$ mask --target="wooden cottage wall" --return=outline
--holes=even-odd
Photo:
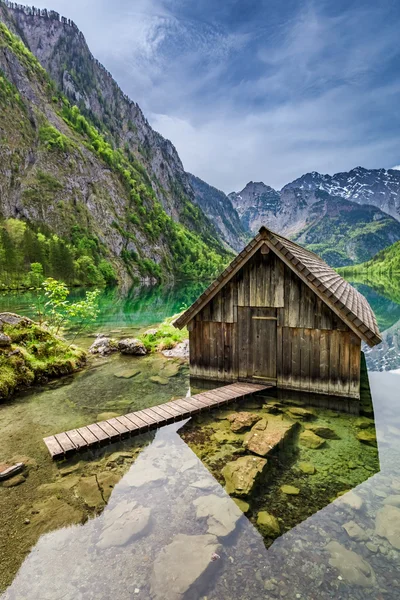
[[[244,366],[256,349],[250,343],[247,353],[239,347],[238,334],[238,318],[242,320],[244,312],[240,307],[276,308],[277,323],[276,374],[278,387],[313,392],[355,397],[359,397],[360,340],[341,319],[336,316],[301,279],[272,252],[265,254],[257,252],[239,272],[195,317],[190,326],[190,363],[193,376],[229,382],[239,379],[252,380]]]

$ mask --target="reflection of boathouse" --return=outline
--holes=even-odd
[[[190,367],[192,376],[219,381],[271,382],[280,388],[355,398],[360,397],[360,368],[361,340],[372,346],[381,342],[379,330],[371,307],[363,296],[315,254],[262,226],[259,233],[197,300],[174,322],[178,329],[188,325],[190,340]]]

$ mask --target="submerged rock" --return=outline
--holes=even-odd
[[[374,426],[374,420],[370,418],[362,416],[358,418],[355,422],[355,426],[360,429],[367,429],[372,426]]]
[[[307,430],[311,431],[320,437],[326,439],[340,439],[339,437],[333,429],[329,427],[325,426],[311,425],[307,425]]]
[[[374,446],[372,447],[377,447],[377,443],[376,434],[375,430],[369,429],[363,429],[357,433],[357,439],[361,442],[367,445]]]
[[[83,477],[79,482],[76,490],[78,494],[84,501],[86,505],[92,508],[105,504],[95,475],[87,477]]]
[[[350,538],[355,540],[358,541],[363,541],[368,539],[368,536],[364,530],[354,521],[349,521],[343,525],[343,527],[347,533]]]
[[[25,476],[22,474],[18,474],[11,478],[4,481],[2,484],[3,487],[9,488],[17,486],[25,482],[26,480]]]
[[[287,413],[291,418],[299,420],[310,420],[315,418],[315,412],[311,409],[307,409],[295,406],[292,406],[288,408]]]
[[[315,466],[311,463],[302,461],[298,463],[298,467],[303,473],[308,474],[313,474],[317,471],[316,470]]]
[[[352,509],[356,510],[360,510],[364,503],[363,499],[357,494],[351,490],[346,492],[334,501],[336,504],[340,504],[345,505]]]
[[[325,444],[325,440],[321,438],[313,432],[308,429],[300,434],[300,444],[310,449],[317,449]]]
[[[149,462],[144,462],[135,463],[126,474],[121,481],[121,487],[138,487],[149,484],[160,485],[166,481],[166,476],[164,472]]]
[[[330,553],[331,557],[329,561],[330,565],[336,568],[346,583],[353,585],[357,585],[365,587],[373,587],[376,583],[376,579],[374,571],[367,561],[353,551],[347,549],[339,543],[335,541],[330,541],[326,547],[326,550]]]
[[[196,499],[193,503],[196,508],[196,514],[197,518],[207,518],[208,529],[207,533],[221,537],[226,537],[235,530],[237,522],[243,514],[230,497],[226,496],[221,497],[214,494],[203,496]]]
[[[156,383],[160,385],[166,385],[169,383],[169,379],[167,377],[157,376],[151,376],[150,379],[153,383]]]
[[[280,488],[281,492],[287,495],[299,495],[300,491],[300,489],[294,486],[290,485],[282,485]]]
[[[391,505],[386,505],[378,511],[376,516],[375,533],[380,536],[386,538],[393,547],[400,550],[400,509]]]
[[[278,520],[272,515],[266,511],[260,511],[257,516],[257,524],[263,536],[268,537],[275,537],[280,535],[280,528]]]
[[[244,497],[248,496],[252,491],[258,479],[263,472],[267,464],[267,460],[259,457],[251,456],[243,456],[236,460],[227,463],[223,469],[222,473],[225,479],[227,493]]]
[[[33,504],[30,519],[31,523],[30,528],[35,529],[40,534],[71,525],[81,523],[84,517],[83,513],[55,496],[52,496],[44,501]]]
[[[237,498],[232,498],[232,499],[239,508],[244,514],[247,514],[250,508],[250,504],[247,502],[241,499]]]
[[[140,374],[142,372],[138,369],[125,369],[125,370],[114,373],[114,376],[117,378],[126,379],[130,379]]]
[[[384,505],[389,505],[397,507],[400,507],[400,495],[390,495],[384,499],[383,502]]]
[[[227,418],[231,424],[231,429],[233,432],[240,433],[250,428],[258,421],[262,418],[261,416],[253,413],[243,411],[231,414]]]
[[[212,556],[221,554],[221,547],[215,535],[191,535],[178,534],[173,538],[172,542],[161,550],[155,559],[151,579],[151,599],[156,600],[182,600],[190,591],[196,599],[202,596],[200,590],[194,594],[194,589],[209,579],[210,572],[218,568],[219,560],[213,561]]]
[[[147,351],[143,343],[139,339],[135,338],[126,338],[118,341],[118,349],[122,354],[133,355],[146,355]]]
[[[122,546],[145,534],[150,523],[151,510],[147,507],[140,506],[134,501],[123,500],[116,505],[113,509],[104,512],[103,529],[96,547],[103,549],[115,546]]]
[[[253,427],[249,436],[246,441],[245,445],[249,451],[260,456],[266,456],[278,446],[282,448],[289,440],[294,432],[297,430],[298,424],[287,420],[284,420],[280,417],[273,417],[271,416],[266,423],[264,428],[259,427],[259,422]]]

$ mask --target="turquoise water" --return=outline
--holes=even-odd
[[[388,296],[363,285],[362,292],[367,295],[384,329],[382,346],[366,351],[372,395],[378,449],[356,441],[354,417],[320,412],[318,419],[325,419],[339,434],[339,440],[327,440],[324,448],[309,451],[300,457],[316,464],[318,473],[294,480],[294,467],[300,456],[282,458],[274,476],[286,484],[295,483],[301,491],[298,496],[283,497],[272,483],[261,489],[250,512],[245,516],[223,489],[220,469],[230,450],[223,443],[219,448],[221,463],[211,464],[207,451],[199,459],[195,440],[186,434],[194,429],[190,422],[168,426],[147,437],[138,438],[66,466],[51,463],[40,439],[45,435],[91,422],[95,414],[110,410],[119,413],[151,402],[155,404],[189,392],[188,369],[181,363],[165,387],[150,382],[150,373],[165,369],[165,358],[142,364],[141,380],[122,380],[114,375],[119,369],[127,369],[126,358],[97,359],[87,371],[64,382],[26,393],[0,408],[0,433],[3,439],[0,460],[23,454],[36,461],[24,483],[14,488],[0,490],[0,550],[3,555],[1,580],[4,600],[108,599],[202,600],[278,598],[327,599],[397,599],[400,595],[400,402],[400,306]],[[185,291],[135,290],[127,297],[113,290],[103,296],[101,317],[92,331],[137,330],[154,324],[176,312],[184,302],[189,304],[200,290]],[[266,543],[256,527],[254,510],[278,511],[282,535]],[[24,296],[0,299],[0,309],[22,311],[30,304]],[[200,421],[196,432],[206,425]],[[334,501],[337,492],[346,492]]]

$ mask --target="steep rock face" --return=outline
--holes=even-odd
[[[91,120],[87,119],[59,93],[45,70],[34,56],[3,24],[19,32],[24,25],[26,36],[35,39],[39,49],[48,48],[47,37],[67,35],[73,36],[66,46],[65,61],[70,49],[87,48],[82,35],[73,27],[58,20],[29,15],[22,11],[10,10],[0,2],[0,106],[1,110],[0,135],[5,142],[0,147],[0,219],[16,218],[28,222],[33,229],[48,234],[56,233],[70,243],[72,237],[85,236],[96,247],[96,254],[112,262],[122,281],[134,276],[159,276],[163,273],[202,276],[211,275],[222,268],[229,256],[218,238],[216,231],[200,209],[191,202],[188,194],[193,194],[175,150],[171,144],[151,130],[137,106],[126,98],[103,68],[91,58],[90,62],[109,83],[116,106],[105,109],[111,121],[120,121],[122,134],[131,142],[118,150],[115,139],[119,133],[98,120],[101,135],[92,125],[96,115],[90,110]],[[137,126],[130,122],[131,132],[124,130],[124,119],[137,115]],[[146,152],[139,139],[146,134],[150,145]],[[163,171],[170,186],[165,189],[158,175]],[[92,252],[91,248],[82,250],[88,255]],[[96,86],[100,89],[101,81],[97,81]]]
[[[281,205],[279,192],[261,182],[249,182],[241,192],[233,192],[227,195],[237,212],[244,228],[254,233],[264,224],[274,217],[279,212]]]
[[[208,184],[192,174],[188,174],[189,180],[195,194],[194,199],[219,232],[221,238],[233,249],[238,252],[242,250],[249,234],[242,224],[238,214],[232,204],[231,200],[221,191]]]
[[[362,167],[356,167],[350,171],[338,173],[332,176],[315,172],[306,174],[285,186],[282,191],[290,189],[297,189],[310,192],[318,189],[323,190],[332,195],[341,197],[359,204],[369,204],[377,207],[400,221],[400,171],[396,170],[376,169],[366,169]]]
[[[65,23],[57,18],[48,18],[34,14],[27,10],[13,9],[8,8],[8,12],[15,29],[29,48],[56,83],[58,87],[72,102],[78,105],[82,113],[91,117],[101,128],[105,129],[117,147],[127,147],[145,166],[151,178],[154,191],[168,213],[175,218],[180,217],[182,212],[181,195],[186,195],[189,200],[193,201],[194,195],[178,154],[172,143],[153,130],[144,116],[139,106],[125,95],[107,70],[93,57],[82,33],[72,24]]]

